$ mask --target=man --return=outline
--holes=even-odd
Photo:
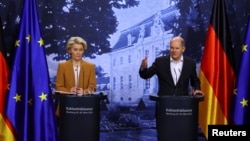
[[[170,42],[170,55],[160,57],[156,58],[154,63],[148,69],[147,64],[147,57],[146,57],[142,60],[139,72],[140,77],[144,79],[146,79],[150,78],[154,75],[156,74],[158,78],[159,82],[159,86],[158,93],[159,96],[168,95],[174,95],[178,96],[189,95],[189,81],[193,89],[191,93],[195,95],[199,94],[204,95],[201,89],[200,85],[200,81],[197,75],[196,68],[196,62],[188,57],[184,57],[183,54],[185,50],[185,43],[184,39],[178,36],[176,37],[172,38]]]

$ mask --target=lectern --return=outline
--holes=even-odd
[[[156,122],[158,138],[158,141],[197,141],[198,139],[198,112],[199,102],[204,100],[204,96],[150,96],[150,100],[156,101]]]
[[[56,93],[56,95],[59,101],[59,107],[60,111],[59,120],[59,141],[99,141],[100,135],[100,101],[106,98],[106,96],[97,94],[87,95],[80,96],[71,94],[70,95],[64,94]]]

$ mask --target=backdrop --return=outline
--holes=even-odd
[[[62,0],[58,1],[44,0],[37,0],[42,35],[45,42],[46,53],[52,88],[54,89],[55,78],[58,62],[63,61],[69,58],[65,48],[66,42],[71,36],[81,36],[87,41],[88,47],[87,51],[84,55],[84,59],[88,60],[96,65],[98,88],[98,92],[102,92],[108,96],[109,101],[102,103],[101,122],[102,140],[110,141],[122,138],[132,140],[133,137],[137,136],[136,140],[144,139],[155,140],[155,129],[154,102],[149,100],[149,95],[155,95],[158,89],[157,76],[147,80],[141,79],[138,74],[138,70],[143,57],[148,55],[149,65],[153,62],[156,57],[168,54],[169,48],[169,39],[178,35],[182,36],[186,41],[186,50],[185,54],[196,60],[198,73],[209,20],[212,9],[213,0],[187,0],[183,1],[175,0],[100,0]],[[240,50],[244,39],[247,21],[247,19],[250,14],[250,0],[226,0],[231,35],[236,57],[235,61],[238,65]],[[9,65],[11,66],[14,43],[19,26],[20,16],[22,8],[23,0],[1,0],[0,5],[0,15],[3,21],[5,40],[7,48]],[[115,131],[128,131],[126,130],[138,131],[122,136],[119,134],[115,134]],[[104,133],[111,133],[107,135]]]

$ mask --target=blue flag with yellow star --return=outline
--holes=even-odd
[[[249,108],[250,100],[250,17],[249,19],[246,31],[245,42],[242,47],[241,61],[240,64],[239,73],[237,79],[237,83],[234,98],[233,96],[233,101],[234,105],[232,113],[233,113],[233,120],[235,124],[239,125],[243,125],[250,124],[250,106]]]
[[[48,69],[46,57],[45,53],[44,42],[41,35],[39,21],[36,4],[36,0],[24,0],[23,9],[20,24],[19,34],[15,43],[15,55],[13,61],[13,65],[11,69],[11,73],[9,90],[6,101],[6,115],[8,120],[10,124],[10,128],[17,141],[57,141],[57,130],[54,106],[51,92]]]

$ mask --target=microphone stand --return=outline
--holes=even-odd
[[[76,87],[75,85],[76,89],[76,96],[78,93],[77,94],[78,84],[78,65],[76,65],[76,70],[75,68],[76,74]]]

